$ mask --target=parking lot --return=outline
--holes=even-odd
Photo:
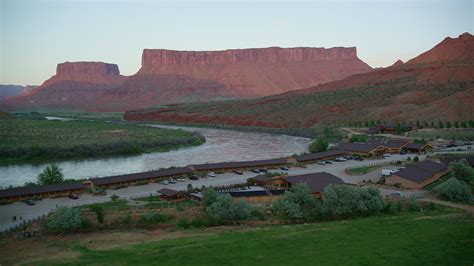
[[[193,180],[187,179],[183,182],[176,182],[176,184],[162,185],[158,183],[151,183],[146,185],[136,186],[132,186],[116,190],[106,190],[107,195],[101,196],[95,196],[88,194],[84,194],[80,195],[79,199],[74,200],[69,198],[50,198],[39,201],[33,206],[29,206],[22,202],[16,202],[12,204],[0,206],[0,232],[16,224],[21,223],[20,217],[24,220],[30,220],[49,213],[60,206],[76,206],[109,201],[112,195],[116,195],[122,198],[129,199],[155,194],[157,190],[165,187],[177,190],[186,190],[189,183],[194,187],[209,186],[222,186],[245,183],[248,178],[255,177],[257,174],[250,171],[244,171],[242,175],[231,173],[218,174],[213,178],[201,178],[198,180]],[[334,162],[325,165],[313,164],[306,165],[306,168],[295,167],[291,168],[287,171],[289,175],[295,175],[319,172],[327,172],[336,175],[348,183],[356,184],[363,179],[376,181],[380,176],[380,169],[360,176],[352,176],[345,173],[345,168],[378,164],[385,164],[402,160],[414,155],[404,155],[394,154],[387,158],[383,159],[358,161],[354,160],[350,160],[343,162]],[[387,195],[395,191],[390,190],[381,190],[383,194]],[[273,169],[268,172],[283,172],[279,169]],[[13,215],[17,217],[17,221],[13,224],[12,220]],[[425,156],[421,155],[419,160],[423,160]]]

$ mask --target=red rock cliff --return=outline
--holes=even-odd
[[[114,76],[120,75],[119,67],[115,64],[112,64],[100,62],[64,62],[66,63],[61,63],[57,65],[56,74],[59,75],[77,74],[94,75],[109,75]]]

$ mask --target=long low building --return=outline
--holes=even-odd
[[[86,187],[82,182],[72,182],[70,183],[66,183],[36,186],[23,187],[0,190],[0,201],[19,201],[37,197],[44,198],[55,197],[68,196],[68,195],[82,192]]]
[[[370,143],[343,143],[335,147],[332,149],[345,151],[348,153],[355,155],[364,156],[366,157],[379,156],[383,154],[388,152],[388,149],[380,142],[374,142]]]
[[[193,170],[197,172],[222,171],[237,170],[242,170],[254,168],[258,168],[265,167],[265,168],[272,167],[277,167],[285,165],[289,162],[285,159],[271,159],[267,160],[257,160],[251,161],[229,162],[212,163],[206,164],[190,165],[189,167]]]
[[[404,188],[415,189],[420,189],[434,182],[443,176],[449,173],[448,165],[430,160],[425,160],[403,169],[395,173],[390,176],[385,178],[385,183],[389,185],[399,186]]]
[[[306,154],[296,156],[292,157],[298,162],[304,163],[308,163],[315,162],[321,160],[326,160],[333,159],[337,157],[346,155],[348,153],[343,150],[328,150],[328,151]]]
[[[138,182],[153,182],[162,179],[181,176],[191,175],[193,172],[190,168],[186,167],[181,167],[179,168],[174,168],[164,169],[153,171],[120,175],[98,178],[89,179],[83,183],[88,187],[92,187],[99,186],[97,187],[107,188],[119,186],[127,186],[136,184]]]

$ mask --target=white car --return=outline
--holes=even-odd
[[[213,172],[209,172],[207,176],[212,178],[217,176],[216,175],[214,172]]]
[[[167,185],[170,183],[166,180],[163,180],[159,182],[159,184],[163,185]]]
[[[398,171],[396,170],[382,169],[382,175],[383,177],[390,176],[394,173],[395,173]]]
[[[182,178],[178,178],[178,179],[175,180],[179,182],[183,182],[186,180]]]

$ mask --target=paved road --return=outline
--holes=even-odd
[[[166,187],[178,190],[185,190],[188,184],[192,184],[193,187],[210,186],[219,186],[243,183],[249,178],[258,175],[254,173],[247,171],[242,175],[238,175],[233,173],[218,174],[216,178],[202,178],[199,180],[188,180],[174,184],[166,185],[161,185],[157,183],[153,183],[141,186],[133,186],[117,190],[107,190],[107,196],[93,196],[88,194],[80,195],[80,198],[76,200],[65,198],[45,199],[37,202],[35,206],[29,206],[22,202],[18,202],[8,205],[0,206],[0,231],[4,231],[13,225],[21,223],[18,219],[15,224],[12,221],[12,216],[21,217],[25,220],[33,219],[42,215],[48,214],[58,206],[76,206],[100,202],[105,202],[110,200],[110,196],[114,194],[123,198],[135,198],[151,194],[162,188]],[[403,160],[412,155],[394,155],[386,159],[358,161],[335,162],[324,166],[315,164],[307,165],[306,168],[292,168],[288,171],[289,175],[293,175],[320,172],[326,172],[331,173],[341,178],[346,182],[356,184],[363,179],[377,181],[381,174],[380,169],[361,176],[355,176],[347,175],[344,170],[348,167],[360,166],[370,164],[380,163],[381,164],[393,161]],[[385,195],[391,194],[395,191],[385,189],[380,191]],[[409,196],[410,192],[404,192],[404,195]],[[419,158],[424,160],[424,154]],[[271,170],[274,172],[279,172],[279,170]]]

